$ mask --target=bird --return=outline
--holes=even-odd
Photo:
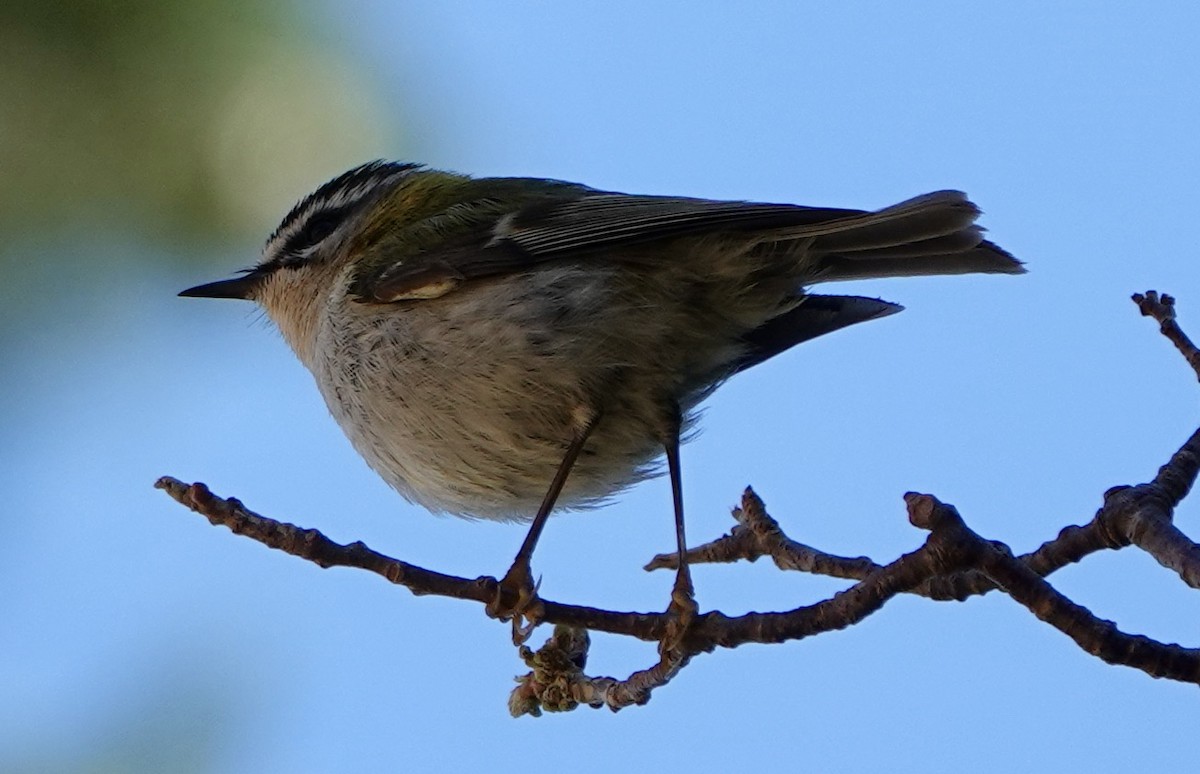
[[[291,209],[266,242],[260,262],[232,278],[188,288],[181,296],[251,300],[261,307],[312,375],[331,413],[367,464],[404,497],[433,511],[470,518],[532,522],[512,565],[497,587],[489,613],[513,623],[514,641],[525,641],[536,622],[539,603],[531,568],[533,550],[552,511],[600,506],[631,485],[665,471],[670,479],[679,562],[667,614],[672,624],[659,649],[677,646],[698,611],[686,558],[680,444],[695,421],[697,406],[726,380],[805,341],[903,309],[877,298],[811,293],[812,286],[831,282],[906,276],[1025,272],[1022,263],[983,236],[978,209],[962,192],[942,189],[876,211],[612,192],[560,180],[525,177],[473,177],[412,163],[379,160],[357,166],[320,186]]]

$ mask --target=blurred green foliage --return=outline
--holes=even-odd
[[[59,244],[54,260],[88,263],[88,253],[69,246],[133,240],[145,246],[170,245],[172,254],[187,255],[189,245],[241,244],[267,232],[293,199],[346,166],[381,155],[395,155],[395,118],[381,110],[364,63],[354,61],[317,17],[321,8],[278,0],[53,0],[6,0],[0,4],[0,225],[10,249],[0,249],[0,274],[6,282],[20,282],[24,258],[18,261],[11,247],[27,239],[36,244]]]

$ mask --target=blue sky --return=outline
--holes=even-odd
[[[613,190],[873,208],[938,188],[963,188],[982,207],[991,238],[1028,263],[1028,276],[891,279],[829,288],[904,303],[905,313],[817,340],[734,379],[708,402],[701,436],[683,450],[690,538],[705,541],[729,529],[728,509],[751,483],[794,539],[832,551],[888,561],[923,539],[906,521],[902,493],[926,490],[957,506],[975,530],[1024,551],[1093,514],[1108,486],[1146,481],[1196,427],[1196,378],[1127,297],[1150,287],[1178,294],[1184,326],[1200,336],[1200,280],[1193,226],[1200,203],[1199,11],[1187,4],[969,4],[410,3],[329,3],[326,36],[354,49],[406,133],[370,151],[476,174],[555,176]],[[504,628],[467,603],[412,596],[360,571],[324,570],[212,528],[149,487],[161,473],[199,480],[255,509],[443,571],[471,576],[503,572],[523,535],[519,527],[435,518],[403,502],[364,467],[329,417],[309,377],[272,330],[239,304],[176,299],[173,292],[249,262],[233,254],[213,257],[213,276],[183,276],[175,269],[99,279],[92,300],[63,310],[63,328],[25,332],[5,399],[1,486],[8,504],[0,650],[0,763],[51,748],[69,761],[140,739],[131,769],[184,760],[196,771],[317,772],[381,767],[444,771],[651,768],[853,771],[1179,770],[1200,708],[1198,689],[1097,662],[1000,593],[961,604],[899,598],[858,627],[800,642],[702,655],[644,708],[510,720],[504,700],[520,665]],[[534,563],[547,598],[626,609],[663,608],[672,578],[639,567],[672,544],[669,488],[661,479],[642,485],[606,509],[552,520]],[[1200,601],[1148,556],[1132,550],[1092,558],[1053,577],[1056,587],[1126,630],[1195,646],[1200,642]],[[731,613],[792,607],[825,597],[845,583],[780,573],[762,564],[697,568],[699,604]],[[589,671],[622,676],[653,661],[653,646],[595,636]],[[1184,531],[1200,533],[1194,502],[1177,514]]]

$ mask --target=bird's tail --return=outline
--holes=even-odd
[[[788,238],[812,239],[808,247],[813,265],[809,283],[898,276],[939,275],[974,273],[1020,274],[1025,271],[1022,264],[1001,248],[983,238],[983,229],[974,223],[981,211],[960,191],[938,191],[913,198],[879,211],[856,214],[800,229]]]

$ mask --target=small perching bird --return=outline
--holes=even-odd
[[[556,507],[589,507],[655,472],[664,452],[673,493],[679,567],[669,609],[681,637],[695,611],[685,552],[679,445],[693,408],[726,379],[803,341],[901,310],[896,304],[862,297],[808,294],[807,287],[818,283],[897,276],[1023,272],[1020,262],[982,236],[977,209],[960,191],[938,191],[875,212],[605,192],[562,181],[527,178],[473,178],[404,163],[371,162],[339,176],[299,202],[268,240],[261,263],[241,276],[188,289],[180,295],[256,300],[314,376],[332,414],[368,464],[409,501],[460,516],[533,522],[490,611],[514,619],[514,631],[537,602],[529,562],[545,520]]]

